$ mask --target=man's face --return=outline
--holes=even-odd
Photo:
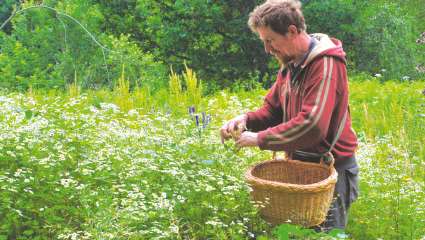
[[[291,37],[291,33],[288,32],[286,35],[282,35],[273,31],[273,30],[268,27],[260,27],[256,29],[260,38],[263,42],[266,53],[268,53],[274,56],[282,63],[286,65],[291,61],[295,59],[294,50]]]

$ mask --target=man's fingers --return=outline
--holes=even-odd
[[[231,138],[231,135],[225,134],[223,135],[221,135],[221,138],[223,144],[226,140],[227,140]]]
[[[238,131],[238,125],[236,121],[233,126],[232,131]]]
[[[244,128],[241,123],[243,122],[234,119],[223,125],[221,129],[220,128],[221,142],[223,143],[227,140],[231,138],[234,138],[232,139],[236,141],[235,142],[239,140],[240,135],[244,129]]]
[[[221,139],[222,144],[224,144],[225,138],[225,129],[221,128],[223,129],[220,129],[220,133]]]
[[[234,121],[230,121],[227,127],[227,131],[230,132],[234,131],[235,126],[236,126]]]
[[[240,138],[236,141],[236,145],[239,149],[243,147],[243,143],[241,138]]]
[[[221,128],[220,131],[221,139],[221,141],[224,145],[225,140],[228,140],[231,136],[231,135],[228,130],[226,126],[225,126]]]
[[[235,145],[236,151],[238,151],[243,148],[246,147],[248,146],[245,144],[246,143],[240,140],[238,140]]]
[[[233,129],[231,130],[241,132],[244,130],[245,130],[244,124],[242,122],[238,121],[239,122],[235,122],[234,125]]]

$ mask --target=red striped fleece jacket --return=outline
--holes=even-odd
[[[340,41],[323,34],[312,34],[316,44],[300,67],[298,74],[294,74],[287,68],[283,68],[278,74],[276,81],[266,96],[263,106],[256,111],[247,113],[247,127],[250,131],[258,132],[258,139],[260,150],[284,151],[290,154],[297,150],[316,153],[323,153],[328,151],[336,135],[340,124],[346,112],[348,112],[344,128],[332,151],[337,163],[354,155],[357,144],[357,138],[351,126],[351,119],[348,109],[348,84],[345,55]]]

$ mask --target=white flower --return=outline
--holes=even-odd
[[[211,225],[214,226],[218,226],[222,225],[222,223],[218,221],[210,220],[211,221],[207,221],[205,224]]]
[[[7,151],[6,153],[10,156],[12,157],[16,157],[16,154],[15,153],[11,151]]]
[[[22,172],[23,174],[23,170],[21,169],[17,169],[14,175],[15,177],[19,177],[21,174]]]
[[[134,109],[130,109],[132,110],[129,110],[128,115],[132,117],[135,117],[139,115],[138,111]]]
[[[182,196],[181,195],[177,195],[177,199],[180,203],[184,203],[186,199]]]
[[[216,190],[215,189],[215,188],[209,185],[208,184],[205,188],[206,191],[209,192]]]
[[[115,113],[118,113],[119,111],[119,107],[116,105],[112,103],[100,103],[100,108],[101,106],[102,110],[108,111],[106,110],[111,110]]]
[[[23,217],[25,216],[21,213],[23,212],[17,209],[13,209],[16,211],[14,212],[17,212],[19,216]]]
[[[77,182],[74,180],[70,178],[65,178],[67,179],[62,179],[60,180],[60,184],[64,186],[65,188],[69,188],[68,187],[76,185]]]
[[[175,234],[179,233],[179,227],[177,225],[173,224],[172,223],[169,228],[171,232]]]
[[[97,108],[94,106],[90,106],[89,109],[92,113],[98,113],[99,112]]]
[[[382,75],[378,73],[377,72],[374,76],[378,78],[381,78],[382,76]]]

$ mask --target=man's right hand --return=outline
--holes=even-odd
[[[246,130],[247,115],[243,114],[234,118],[223,125],[220,130],[221,139],[222,143],[227,140],[231,138],[232,138],[236,140],[244,130]]]

